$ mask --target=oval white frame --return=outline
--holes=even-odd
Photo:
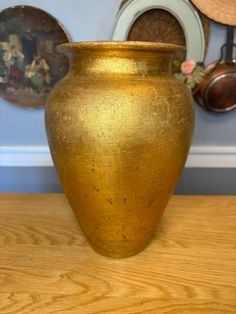
[[[161,9],[167,11],[175,17],[181,26],[183,30],[185,37],[187,51],[186,55],[186,59],[192,59],[198,62],[202,62],[204,58],[205,52],[205,39],[204,32],[201,20],[198,13],[189,0],[135,0],[131,1],[128,1],[124,6],[119,12],[117,16],[112,35],[112,40],[127,40],[128,35],[131,28],[137,18],[147,11],[154,9]]]

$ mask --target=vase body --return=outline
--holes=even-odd
[[[70,70],[67,76],[55,86],[46,105],[45,120],[49,145],[54,163],[68,200],[86,237],[94,249],[101,254],[113,257],[124,257],[136,254],[149,243],[170,197],[174,190],[183,169],[188,153],[192,136],[194,116],[192,98],[186,87],[177,81],[169,72],[171,57],[176,47],[169,45],[149,43],[97,42],[93,43],[64,44],[60,48],[70,59]]]

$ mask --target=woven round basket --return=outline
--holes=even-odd
[[[236,26],[236,4],[235,0],[192,0],[193,4],[204,14],[211,19],[215,21],[220,23],[229,25]]]
[[[140,41],[147,41],[169,43],[186,46],[185,40],[185,36],[182,28],[180,24],[176,18],[172,14],[165,10],[161,9],[152,9],[145,12],[140,16],[136,19],[131,28],[128,35],[127,40]],[[198,13],[201,19],[205,37],[205,53],[208,47],[209,35],[209,29],[210,31],[209,23],[209,19],[202,14]],[[176,57],[182,62],[185,58],[185,54],[181,53]],[[124,6],[124,4],[131,0],[129,0],[123,0],[121,4],[120,9]]]

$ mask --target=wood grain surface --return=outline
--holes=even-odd
[[[133,257],[122,259],[113,259],[100,256],[91,249],[83,235],[64,196],[54,194],[0,194],[0,314],[46,314],[51,313],[74,314],[157,314],[161,313],[176,314],[223,313],[227,314],[236,313],[236,196],[173,196],[168,206],[151,244],[141,253]]]

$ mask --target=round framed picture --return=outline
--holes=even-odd
[[[193,59],[198,62],[203,61],[208,40],[209,26],[209,22],[205,18],[200,16],[189,0],[123,0],[122,4],[116,19],[112,35],[112,40],[127,40],[152,41],[170,43],[183,45],[187,47],[186,59]]]
[[[42,10],[31,6],[14,6],[6,9],[0,12],[0,96],[15,105],[25,108],[40,108],[44,106],[49,93],[53,86],[61,79],[65,76],[68,70],[68,59],[61,54],[57,52],[56,47],[60,44],[65,43],[70,41],[68,34],[53,16]]]

